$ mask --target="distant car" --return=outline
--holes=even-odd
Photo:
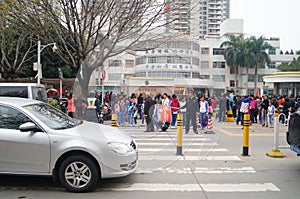
[[[31,99],[47,102],[47,93],[44,85],[40,84],[32,83],[0,83],[0,96],[13,97],[18,97]]]
[[[111,178],[125,176],[132,173],[136,170],[138,161],[138,155],[136,143],[130,135],[120,129],[91,122],[75,120],[52,106],[40,101],[20,98],[0,97],[0,174],[29,175],[33,175],[52,176],[60,182],[63,187],[72,192],[81,192],[92,191],[96,186],[99,179],[104,178]]]

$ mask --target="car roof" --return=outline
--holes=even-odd
[[[0,103],[9,104],[7,105],[12,105],[23,106],[31,104],[42,103],[39,101],[25,98],[15,97],[0,97]]]
[[[31,86],[46,87],[42,84],[32,83],[17,83],[13,82],[5,83],[7,82],[2,82],[1,81],[0,86]]]

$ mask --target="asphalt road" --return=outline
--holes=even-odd
[[[213,131],[206,135],[204,130],[199,130],[199,134],[195,135],[191,132],[187,135],[183,133],[183,155],[177,155],[176,147],[177,129],[169,129],[165,132],[144,133],[144,126],[136,127],[119,127],[132,134],[139,146],[139,166],[136,172],[128,177],[104,180],[99,185],[96,191],[89,193],[77,194],[65,192],[58,184],[52,182],[51,178],[31,177],[15,177],[1,176],[0,187],[0,198],[98,198],[105,198],[109,199],[122,198],[161,198],[172,199],[176,198],[219,199],[237,199],[270,198],[274,199],[291,198],[299,199],[300,169],[300,158],[288,149],[279,149],[287,156],[283,158],[273,158],[265,155],[274,148],[274,129],[264,127],[254,124],[250,127],[249,150],[249,156],[242,156],[243,142],[243,131],[241,126],[237,126],[233,123],[213,123]],[[280,145],[286,145],[284,134],[286,127],[280,126]]]

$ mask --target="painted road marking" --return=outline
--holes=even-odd
[[[108,184],[103,184],[104,187],[97,189],[103,191],[150,191],[148,192],[157,191],[167,191],[190,192],[197,191],[201,192],[203,191],[210,192],[265,192],[269,191],[276,192],[280,191],[280,189],[272,183],[252,183],[220,184],[211,183],[205,184],[180,184],[158,183],[145,183],[123,184],[112,183]]]
[[[176,137],[162,138],[156,138],[150,137],[152,138],[148,137],[150,138],[134,138],[135,141],[152,140],[151,141],[155,140],[156,141],[174,141],[178,139]],[[209,141],[212,139],[204,138],[183,138],[184,141]]]
[[[203,149],[199,148],[201,149],[183,149],[183,152],[227,152],[228,150],[224,148],[213,148],[211,149],[207,148]],[[139,148],[138,151],[141,152],[169,152],[176,151],[176,148]]]
[[[152,142],[140,142],[142,143],[137,142],[138,146],[146,145],[149,146],[149,145],[156,146],[162,146],[163,144],[168,145],[173,144],[171,145],[176,145],[176,143],[174,142],[160,143],[154,142],[156,143]],[[185,144],[190,144],[194,146],[216,146],[219,144],[215,143],[187,143]],[[184,141],[183,144],[185,143]]]
[[[212,168],[206,167],[196,167],[192,169],[188,167],[178,169],[178,168],[173,167],[169,167],[165,168],[162,167],[158,168],[149,168],[145,169],[139,168],[134,172],[137,174],[152,174],[156,173],[171,174],[190,174],[194,173],[199,174],[236,174],[236,173],[240,174],[247,173],[247,174],[252,173],[256,173],[256,171],[251,167],[232,168],[226,167],[210,167]]]
[[[163,161],[175,161],[180,160],[180,161],[184,160],[191,161],[198,161],[196,160],[202,161],[206,160],[207,161],[240,161],[241,159],[237,156],[146,156],[142,154],[139,157],[139,161],[150,161],[154,160]]]

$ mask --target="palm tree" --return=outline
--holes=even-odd
[[[255,62],[255,75],[254,88],[255,92],[257,88],[257,83],[258,79],[257,78],[257,74],[258,66],[264,66],[266,62],[268,65],[270,62],[270,58],[268,54],[266,53],[266,49],[271,49],[272,47],[272,46],[265,42],[265,38],[262,36],[261,36],[258,38],[257,38],[253,36],[250,38],[251,44],[252,42],[251,49],[252,53],[254,54]]]
[[[220,47],[222,48],[225,47],[224,57],[227,65],[233,67],[235,75],[235,93],[237,93],[237,86],[238,88],[237,82],[237,78],[238,68],[243,62],[243,54],[242,56],[244,40],[243,35],[239,35],[237,36],[230,34],[231,35],[227,35],[228,39],[228,40],[222,43]]]
[[[246,68],[247,79],[247,83],[246,87],[248,88],[249,70],[249,68],[253,68],[255,66],[256,62],[255,54],[252,50],[252,47],[253,43],[250,39],[246,39],[244,43],[243,42],[242,51],[243,57],[242,61],[242,65],[241,66]]]

